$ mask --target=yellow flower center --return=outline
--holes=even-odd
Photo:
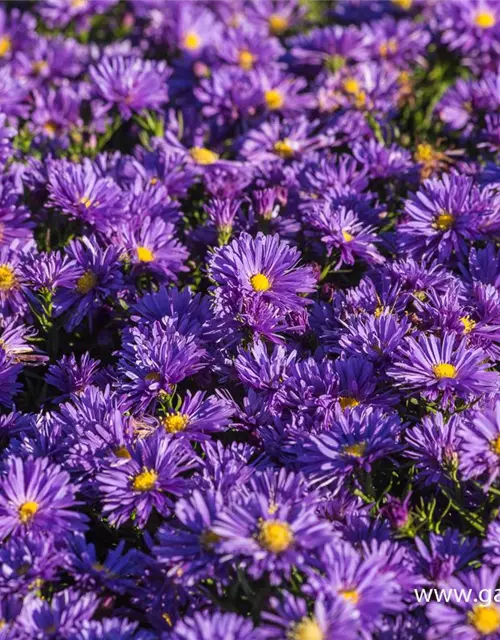
[[[475,25],[483,29],[487,29],[495,26],[496,21],[495,15],[490,11],[481,11],[476,14],[474,22],[475,22]]]
[[[203,531],[200,537],[200,543],[203,548],[207,550],[211,550],[221,539],[221,537],[210,529],[205,529],[207,530]]]
[[[165,429],[169,433],[175,433],[180,432],[184,430],[188,424],[189,420],[189,416],[185,414],[176,413],[171,415],[166,416],[162,419],[162,423]]]
[[[3,264],[5,265],[0,265],[0,291],[7,291],[11,290],[15,287],[16,283],[16,278],[13,270],[10,266]]]
[[[448,230],[453,226],[454,220],[453,215],[445,211],[438,215],[435,221],[435,227],[442,231]]]
[[[97,283],[97,279],[94,273],[90,271],[87,271],[78,279],[76,285],[76,289],[79,293],[83,294],[87,294],[94,288]]]
[[[18,508],[19,518],[24,525],[30,522],[37,512],[39,507],[38,503],[34,501],[26,501]]]
[[[273,35],[280,35],[285,32],[288,27],[289,22],[287,18],[278,14],[272,14],[268,20],[270,30]]]
[[[340,590],[338,593],[345,599],[353,604],[357,604],[359,600],[359,593],[354,589],[343,589],[345,590]]]
[[[342,235],[345,241],[347,242],[351,242],[354,238],[355,237],[346,230],[342,230]]]
[[[359,405],[359,401],[356,398],[352,397],[345,396],[340,396],[339,399],[339,403],[342,409],[345,410],[346,408],[350,408],[355,407]]]
[[[495,605],[491,604],[492,605],[476,605],[468,615],[469,621],[481,635],[488,635],[497,631],[500,629],[500,611]]]
[[[121,446],[117,447],[114,451],[115,456],[122,459],[131,459],[131,455],[126,446]]]
[[[37,61],[32,64],[32,69],[33,73],[38,74],[42,73],[44,71],[49,67],[48,63],[44,60],[39,60],[41,61]]]
[[[0,37],[0,57],[4,57],[11,49],[11,41],[9,37],[7,36],[4,36]]]
[[[159,373],[155,371],[151,371],[145,375],[145,380],[149,382],[156,382],[160,381],[161,377]]]
[[[190,51],[195,51],[200,47],[201,41],[198,35],[194,32],[188,32],[185,36],[183,42],[184,48]]]
[[[136,252],[137,250],[137,257],[140,262],[149,262],[153,261],[155,257],[153,252],[149,249],[148,248],[143,246],[138,246]]]
[[[280,553],[286,550],[293,543],[293,534],[288,524],[278,520],[266,520],[261,523],[258,538],[259,544],[265,549],[274,553]]]
[[[295,152],[288,138],[277,141],[274,145],[274,150],[276,154],[285,159],[293,157]]]
[[[344,453],[353,457],[358,458],[363,456],[366,450],[366,443],[360,442],[344,447],[343,451]]]
[[[284,104],[285,100],[283,95],[278,89],[272,89],[265,92],[264,96],[265,102],[267,106],[270,110],[276,110],[281,108]]]
[[[87,0],[71,0],[71,4],[70,2],[72,8],[76,9],[85,7],[87,3]]]
[[[238,59],[239,65],[243,70],[248,71],[252,69],[254,65],[255,57],[250,51],[246,50],[242,50],[239,52]]]
[[[500,436],[498,436],[495,440],[491,441],[490,446],[491,450],[497,455],[500,455]]]
[[[144,492],[149,491],[154,488],[158,477],[157,473],[153,470],[143,469],[145,470],[134,477],[132,484],[133,490],[140,492]]]
[[[197,164],[206,165],[210,165],[215,163],[219,158],[218,154],[206,148],[200,147],[194,147],[190,149],[189,153],[191,157]]]
[[[85,196],[82,196],[79,201],[79,203],[84,205],[87,209],[93,205],[92,200]]]
[[[56,135],[55,134],[57,130],[57,126],[53,122],[49,121],[43,125],[43,128],[44,132],[50,136]]]
[[[379,48],[379,52],[382,57],[387,57],[388,54],[396,54],[398,47],[397,42],[394,38],[390,38],[389,40],[380,44]]]
[[[250,283],[255,292],[264,292],[270,289],[271,284],[268,278],[262,273],[257,273],[250,278]]]
[[[359,93],[360,89],[359,84],[355,78],[350,77],[346,79],[343,83],[343,87],[345,92],[349,94],[355,94]]]
[[[426,143],[418,144],[414,156],[416,162],[425,163],[431,162],[434,157],[434,152],[433,148],[430,144]]]
[[[392,0],[392,3],[401,9],[407,11],[410,9],[413,3],[413,0]]]
[[[291,631],[287,635],[290,640],[324,640],[324,635],[317,621],[313,618],[305,617],[292,627]]]
[[[455,378],[457,374],[457,370],[455,366],[451,364],[447,363],[440,363],[432,367],[435,376],[439,379],[446,378]]]
[[[471,332],[474,328],[476,326],[476,322],[473,320],[468,316],[465,316],[460,318],[460,320],[463,325],[464,329],[464,333],[467,334]]]

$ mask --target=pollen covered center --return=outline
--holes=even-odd
[[[264,96],[265,102],[267,106],[270,110],[275,110],[279,109],[283,106],[285,101],[283,94],[279,90],[275,89],[270,90],[266,91]]]
[[[76,285],[76,290],[82,294],[86,294],[90,292],[95,286],[97,282],[97,279],[94,273],[90,271],[87,271],[77,280]]]
[[[440,363],[433,366],[432,368],[435,375],[437,379],[448,378],[455,378],[457,374],[457,370],[455,366],[451,364],[447,363]]]
[[[24,524],[30,522],[37,512],[39,507],[38,503],[34,501],[27,501],[20,505],[18,512],[20,520]]]
[[[158,477],[157,473],[153,470],[143,469],[145,470],[134,477],[132,484],[134,491],[144,492],[149,491],[154,488]]]
[[[343,450],[344,453],[353,457],[358,458],[362,457],[366,450],[366,442],[361,442],[359,443],[353,443],[355,444],[345,446]]]
[[[281,35],[288,27],[288,19],[285,17],[278,14],[273,14],[269,17],[268,21],[271,33],[274,35]]]
[[[0,36],[0,57],[4,57],[11,49],[11,42],[10,38],[6,36],[2,36],[1,38]]]
[[[241,50],[238,55],[238,59],[239,65],[243,70],[248,71],[252,69],[254,65],[255,57],[250,51],[246,50]]]
[[[354,589],[343,589],[345,590],[340,590],[338,593],[345,599],[353,604],[357,604],[359,600],[359,593]]]
[[[194,32],[188,32],[185,36],[183,42],[184,48],[190,51],[196,51],[200,46],[201,42],[199,36]]]
[[[483,29],[492,28],[496,23],[496,19],[494,14],[490,11],[481,11],[476,14],[474,22],[475,22],[475,25]]]
[[[342,234],[343,238],[346,242],[351,242],[354,238],[354,236],[346,230],[342,230]]]
[[[274,145],[274,150],[276,154],[285,159],[293,157],[295,151],[289,139],[285,137],[285,139],[277,141]]]
[[[497,631],[500,629],[500,612],[498,608],[492,604],[493,605],[476,605],[469,614],[469,620],[473,627],[482,635],[488,635]]]
[[[308,618],[304,618],[294,625],[288,636],[291,640],[324,640],[324,635],[317,621],[313,618]]]
[[[175,433],[183,431],[186,427],[189,421],[189,416],[185,414],[176,413],[171,415],[166,416],[162,419],[162,423],[166,431],[170,433]]]
[[[13,289],[16,283],[16,278],[12,268],[10,266],[3,264],[5,265],[0,265],[0,291],[7,291]]]
[[[219,158],[218,154],[206,148],[202,147],[193,147],[189,152],[191,157],[197,164],[206,165],[210,165],[215,163]]]
[[[435,227],[442,231],[446,231],[450,229],[453,225],[454,219],[453,215],[448,212],[444,211],[438,215],[435,221]]]
[[[359,401],[356,398],[347,396],[340,396],[339,399],[339,403],[342,409],[345,410],[346,408],[350,408],[355,407],[359,405]]]
[[[289,548],[293,541],[293,534],[288,524],[278,520],[268,520],[262,522],[260,526],[260,531],[258,537],[259,542],[262,547],[274,553],[280,553]]]
[[[154,260],[154,254],[151,250],[146,247],[142,246],[138,246],[136,252],[137,250],[137,257],[140,262],[150,262]]]
[[[268,278],[262,273],[257,273],[250,278],[250,283],[255,292],[264,292],[270,289],[271,284]]]

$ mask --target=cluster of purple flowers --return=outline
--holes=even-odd
[[[494,0],[338,0],[41,0],[0,6],[0,640],[377,640],[500,639],[500,600],[417,600],[415,589],[498,590],[500,579],[500,115],[500,4]]]

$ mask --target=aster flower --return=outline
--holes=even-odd
[[[335,269],[339,269],[344,263],[350,265],[354,264],[357,257],[371,264],[380,264],[384,262],[384,258],[378,251],[375,245],[379,240],[373,227],[364,225],[353,211],[342,206],[337,207],[327,202],[317,205],[311,204],[304,207],[305,218],[309,224],[319,235],[326,248],[328,256],[340,253]]]
[[[205,577],[216,577],[221,578],[221,568],[217,553],[217,548],[221,540],[212,530],[212,525],[223,507],[223,498],[221,493],[208,490],[202,492],[195,489],[190,497],[178,500],[175,507],[176,519],[163,525],[157,533],[158,545],[153,549],[159,561],[167,567],[170,575],[182,575],[183,582],[190,585]]]
[[[50,365],[46,378],[46,382],[63,392],[59,399],[67,398],[74,393],[79,394],[96,380],[96,374],[99,370],[100,362],[90,357],[89,353],[84,353],[78,361],[73,353],[68,356],[62,356],[59,362],[54,365]]]
[[[265,68],[270,62],[278,60],[284,53],[284,49],[280,44],[278,39],[274,37],[263,38],[261,30],[252,28],[248,24],[243,27],[242,26],[230,29],[225,32],[223,38],[217,38],[215,45],[216,53],[223,63],[233,65],[237,65],[245,71],[249,71],[255,68]]]
[[[467,240],[477,239],[480,235],[477,230],[480,218],[487,211],[489,204],[469,177],[454,175],[443,175],[441,179],[431,179],[425,182],[424,187],[406,202],[405,209],[408,219],[399,226],[398,231],[401,248],[418,257],[435,257],[442,261],[448,260],[453,251],[460,256],[464,254]]]
[[[251,621],[240,616],[234,613],[226,613],[216,612],[211,614],[207,611],[194,613],[192,617],[186,617],[178,621],[174,627],[172,635],[172,640],[226,640],[229,636],[234,640],[256,640],[258,637],[253,629],[253,625]]]
[[[86,520],[84,515],[71,509],[79,504],[75,498],[76,487],[70,483],[69,474],[57,465],[53,465],[45,458],[23,460],[19,458],[11,458],[4,474],[0,481],[0,511],[1,517],[0,534],[3,539],[11,534],[28,531],[39,532],[60,532],[84,529]]]
[[[153,509],[162,515],[170,513],[175,503],[170,496],[182,496],[188,491],[189,481],[184,477],[185,473],[194,469],[196,465],[196,460],[191,452],[180,441],[159,435],[153,435],[146,439],[138,441],[130,453],[131,457],[119,464],[111,460],[96,477],[96,484],[101,496],[103,512],[115,526],[121,526],[135,513],[134,520],[139,527],[144,527]]]
[[[137,113],[145,109],[159,109],[168,99],[166,80],[168,76],[168,71],[165,63],[146,60],[134,57],[117,57],[106,58],[96,66],[90,68],[90,74],[96,94],[104,101],[108,108],[116,104],[123,119],[130,119],[133,113]]]
[[[386,372],[396,380],[396,384],[405,389],[418,392],[427,399],[435,401],[439,398],[444,405],[450,405],[458,398],[467,400],[497,389],[498,381],[496,372],[489,371],[484,352],[480,349],[468,348],[466,337],[459,339],[454,332],[449,332],[440,339],[433,335],[420,334],[417,338],[413,337],[406,338],[392,367]]]
[[[395,315],[384,313],[377,316],[360,316],[345,324],[345,330],[340,334],[338,350],[348,356],[361,356],[378,365],[388,364],[401,343],[403,338],[409,330],[410,324],[406,317],[399,321]]]
[[[15,630],[19,640],[24,640],[30,638],[42,640],[69,637],[69,633],[75,632],[83,622],[91,619],[99,604],[96,595],[91,593],[81,593],[72,589],[67,589],[53,595],[51,602],[33,595],[25,599],[21,613],[16,621]]]
[[[447,422],[440,412],[423,418],[420,425],[406,431],[404,455],[415,461],[417,470],[416,481],[425,485],[435,485],[440,484],[449,485],[457,470],[459,458],[458,454],[460,441],[459,430],[461,420],[458,415],[451,416]]]
[[[188,257],[188,253],[184,246],[175,238],[175,229],[172,223],[164,221],[160,218],[151,218],[147,217],[139,223],[135,222],[123,228],[119,233],[123,245],[133,266],[133,272],[139,274],[149,270],[163,280],[170,280],[176,278],[179,272],[187,270],[184,264]]]
[[[305,558],[326,543],[331,537],[329,524],[320,521],[317,516],[311,499],[305,499],[300,476],[295,478],[292,474],[282,486],[271,492],[272,484],[258,483],[258,478],[250,480],[249,496],[240,503],[233,503],[219,515],[212,528],[213,532],[222,538],[219,549],[226,561],[232,559],[245,568],[251,577],[258,578],[268,572],[271,584],[279,584],[290,572],[293,565],[300,566],[305,562]]]
[[[66,557],[57,546],[54,539],[45,532],[42,536],[28,532],[24,535],[11,537],[0,549],[0,593],[4,598],[9,594],[26,595],[33,586],[46,582],[50,582],[55,579],[59,569],[65,563]]]
[[[76,164],[62,160],[50,164],[48,170],[48,180],[49,202],[53,207],[59,208],[65,213],[73,218],[82,220],[94,226],[98,231],[110,231],[118,221],[122,210],[122,192],[112,179],[100,177],[90,162]]]
[[[392,571],[383,571],[387,564],[387,559],[380,555],[373,555],[365,558],[350,545],[345,542],[333,545],[328,545],[324,548],[321,565],[322,574],[313,574],[310,578],[310,587],[306,588],[315,595],[324,597],[329,595],[340,598],[345,600],[359,616],[361,628],[367,631],[374,630],[381,621],[382,614],[397,611],[402,608],[401,595],[401,589],[396,580],[396,574]]]
[[[95,311],[112,295],[117,295],[122,289],[124,285],[123,277],[120,268],[121,249],[109,244],[104,250],[94,237],[85,237],[80,240],[73,240],[67,249],[67,254],[78,268],[78,273],[69,281],[60,282],[60,288],[54,299],[54,316],[59,316],[69,310],[66,326],[71,331],[82,322],[86,316],[91,323]]]
[[[68,638],[70,640],[153,640],[154,637],[149,632],[138,629],[138,623],[129,621],[130,620],[121,618],[105,618],[101,621],[93,620],[85,621]]]
[[[471,561],[478,557],[479,553],[478,545],[476,540],[463,537],[457,530],[449,529],[441,536],[433,533],[429,534],[429,546],[427,547],[421,539],[416,537],[415,541],[420,557],[418,557],[419,569],[431,583],[435,583],[439,585],[447,585],[451,577],[464,570]]]
[[[348,412],[338,408],[331,418],[331,422],[327,431],[305,438],[298,453],[298,464],[305,473],[310,474],[314,482],[326,485],[351,475],[355,470],[364,470],[370,472],[375,462],[396,453],[400,448],[398,441],[402,425],[397,415],[384,413],[381,409],[365,408],[353,406]]]
[[[282,603],[274,598],[270,601],[273,608],[272,612],[263,612],[263,623],[258,630],[258,637],[263,639],[276,640],[286,637],[305,639],[312,638],[321,638],[325,640],[332,640],[339,635],[346,640],[353,640],[358,636],[359,614],[353,610],[345,600],[339,597],[319,597],[314,604],[313,612],[309,614],[304,600],[295,597],[287,593]]]
[[[238,296],[260,297],[282,309],[299,310],[307,304],[307,300],[298,295],[302,293],[311,293],[314,289],[314,277],[310,267],[297,267],[300,257],[297,250],[279,241],[278,236],[267,236],[259,232],[255,239],[245,232],[227,246],[216,251],[209,262],[209,276],[220,286],[229,292],[234,292]]]
[[[97,13],[104,13],[115,4],[118,0],[87,0],[75,3],[69,5],[65,0],[44,0],[43,4],[40,9],[42,15],[49,25],[60,28],[65,26],[74,20],[82,27],[85,25],[92,14]]]
[[[452,598],[449,603],[431,602],[426,608],[426,612],[431,624],[429,631],[429,638],[437,638],[445,636],[457,637],[466,640],[478,640],[486,636],[495,637],[500,629],[500,609],[494,601],[478,601],[471,598],[468,602]],[[495,593],[500,575],[499,568],[491,569],[484,566],[477,571],[469,571],[449,580],[449,587],[456,590],[457,594],[462,588],[466,594],[470,588],[472,593],[484,598],[485,593]]]
[[[206,365],[205,358],[205,350],[200,347],[192,335],[186,337],[163,323],[157,321],[147,325],[125,329],[118,370],[122,377],[121,391],[129,394],[131,399],[138,403],[137,408],[145,408],[152,403],[154,404],[161,393],[171,394],[179,382],[203,369]]]
[[[181,405],[177,411],[167,412],[159,418],[160,426],[169,434],[179,434],[195,441],[208,439],[211,434],[224,430],[230,422],[230,418],[234,411],[233,405],[222,397],[216,395],[205,398],[206,393],[198,391],[193,394],[188,391]]]
[[[475,411],[471,414],[470,419],[463,422],[459,431],[460,442],[459,447],[459,467],[465,479],[474,478],[486,479],[485,487],[488,488],[496,479],[500,471],[500,401],[482,410]]]
[[[186,335],[202,336],[206,329],[206,324],[211,315],[207,298],[198,293],[194,295],[190,288],[178,289],[161,286],[156,292],[144,295],[133,307],[133,319],[143,318],[150,321],[163,319],[181,334]]]

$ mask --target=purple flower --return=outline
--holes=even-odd
[[[206,365],[205,359],[206,353],[198,344],[192,335],[186,337],[163,323],[157,321],[150,324],[125,329],[118,370],[122,377],[121,390],[129,395],[131,400],[137,402],[137,410],[147,408],[152,402],[153,406],[161,394],[172,394],[179,382],[203,369]]]
[[[364,408],[355,406],[348,411],[338,408],[332,416],[328,429],[316,435],[306,436],[298,455],[298,463],[304,473],[308,473],[315,482],[325,485],[340,481],[358,470],[371,471],[375,462],[397,452],[400,448],[398,442],[401,424],[397,415],[385,414],[383,410],[370,407]]]
[[[230,418],[234,411],[233,405],[221,396],[212,396],[205,398],[205,392],[198,391],[193,394],[188,391],[181,405],[177,411],[167,412],[159,418],[160,426],[164,428],[167,433],[180,435],[194,441],[199,441],[208,439],[210,435],[224,430],[230,422]]]
[[[446,406],[454,403],[456,398],[467,400],[496,390],[498,386],[498,377],[495,372],[489,371],[484,352],[480,349],[469,348],[465,337],[460,339],[453,331],[445,334],[443,338],[421,333],[418,337],[407,337],[401,347],[392,367],[386,372],[396,380],[396,384],[404,389],[417,392],[427,399],[434,401],[439,400]]]
[[[229,640],[257,640],[258,637],[253,629],[253,625],[251,621],[240,616],[234,613],[228,613],[216,612],[212,614],[206,611],[202,612],[196,612],[190,617],[186,617],[178,621],[173,629],[172,640]]]
[[[86,516],[71,509],[79,504],[75,499],[76,487],[70,483],[69,474],[58,466],[50,463],[48,459],[44,458],[22,460],[21,458],[11,458],[0,481],[0,513],[1,517],[0,536],[4,538],[11,534],[21,533],[26,531],[41,532],[64,532],[85,529]]]
[[[459,447],[459,467],[465,479],[478,478],[487,480],[484,487],[488,488],[496,479],[500,472],[500,401],[484,409],[475,411],[471,414],[470,419],[463,422],[459,431],[460,442]]]
[[[226,247],[217,250],[211,259],[209,265],[209,275],[222,290],[239,298],[244,296],[261,298],[281,309],[299,310],[307,304],[307,300],[298,294],[309,293],[314,290],[315,279],[311,267],[298,267],[300,255],[297,250],[280,241],[278,236],[266,236],[260,232],[254,239],[248,233],[243,233]]]
[[[251,577],[258,578],[268,572],[271,584],[278,584],[291,573],[292,566],[301,566],[306,560],[307,556],[324,545],[331,537],[332,533],[328,524],[319,520],[316,514],[312,495],[305,496],[305,483],[301,476],[288,475],[282,471],[278,474],[271,471],[260,479],[257,475],[250,482],[248,496],[241,501],[230,504],[217,518],[212,529],[221,539],[219,550],[226,561],[230,560],[245,568]]]
[[[500,630],[500,608],[493,599],[498,583],[500,575],[500,568],[491,569],[484,566],[476,571],[469,571],[449,580],[448,584],[450,589],[456,589],[455,593],[471,591],[475,598],[460,599],[452,598],[449,603],[437,602],[432,602],[426,606],[426,612],[431,624],[428,634],[429,639],[448,637],[459,638],[463,640],[479,640],[487,636],[493,638],[497,637]],[[491,600],[487,595],[491,593]]]
[[[459,459],[458,453],[460,440],[458,433],[461,422],[459,415],[453,415],[447,422],[441,413],[437,413],[423,417],[422,424],[406,431],[405,438],[404,456],[414,460],[417,470],[416,481],[426,486],[434,486],[439,484],[450,485],[457,472]]]
[[[106,58],[96,66],[90,68],[90,75],[97,96],[103,99],[109,109],[113,104],[118,107],[121,116],[126,119],[130,119],[133,113],[137,113],[145,109],[159,109],[168,99],[166,81],[169,72],[165,63],[146,60],[134,57],[118,57]]]
[[[183,475],[196,467],[196,459],[181,441],[158,435],[153,435],[146,439],[139,440],[131,452],[131,458],[120,461],[109,461],[97,476],[95,481],[101,497],[103,514],[116,526],[120,526],[134,515],[134,520],[139,527],[145,526],[153,509],[164,516],[170,513],[174,506],[172,496],[180,497],[187,492],[190,483]]]

